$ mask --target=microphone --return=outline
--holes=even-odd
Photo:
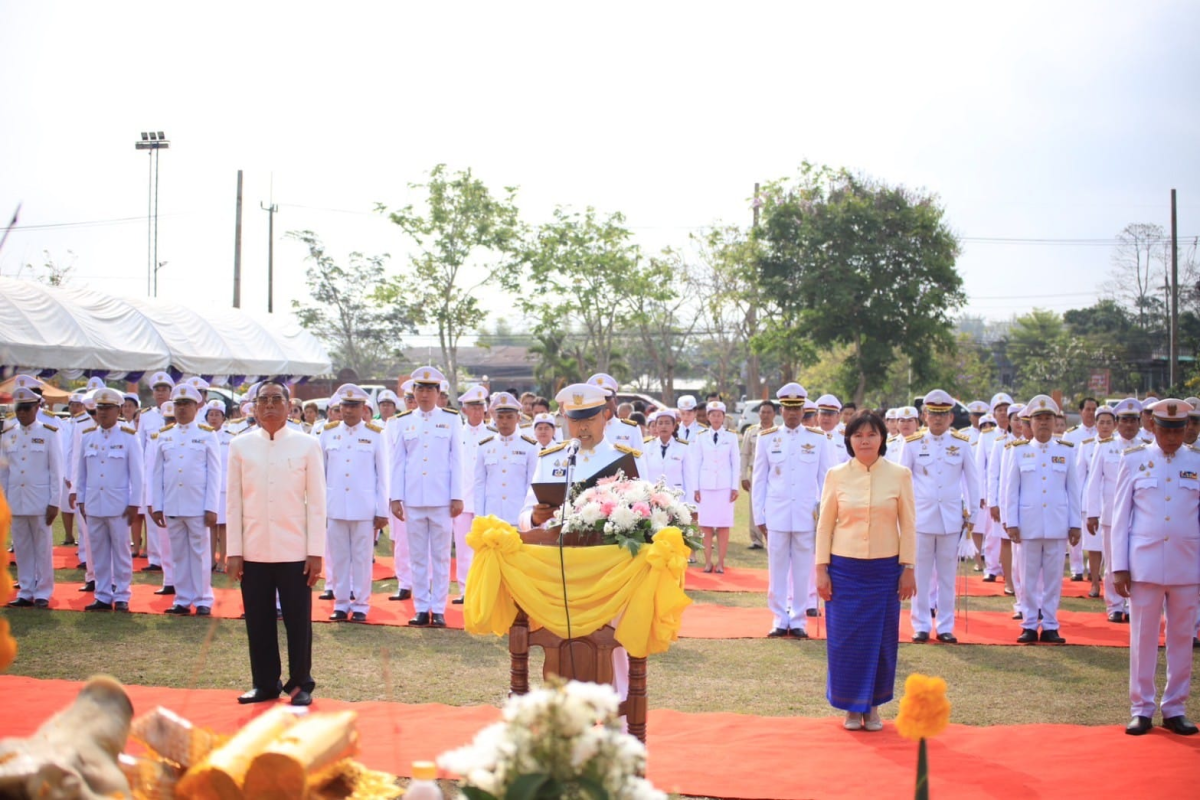
[[[568,441],[567,456],[569,465],[574,466],[576,462],[576,456],[581,446],[580,439],[574,438]]]

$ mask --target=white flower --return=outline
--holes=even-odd
[[[623,531],[628,530],[634,527],[639,519],[628,505],[622,504],[613,510],[609,518],[616,528]]]
[[[692,514],[690,509],[686,505],[682,505],[676,513],[678,524],[685,526],[692,524]]]
[[[587,503],[580,508],[578,515],[580,520],[587,526],[593,526],[603,518],[603,514],[600,503],[592,501]]]
[[[651,512],[650,520],[652,531],[656,532],[670,525],[670,516],[668,512],[660,508],[656,508]]]

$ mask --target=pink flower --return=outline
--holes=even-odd
[[[632,505],[632,509],[634,513],[644,518],[649,518],[651,515],[651,510],[649,505],[644,502],[637,502]]]
[[[672,501],[671,496],[662,492],[658,492],[651,495],[650,500],[654,505],[660,508],[669,508]]]
[[[618,504],[614,501],[605,499],[601,504],[601,512],[606,516],[610,516]]]
[[[603,478],[597,480],[596,485],[605,485],[614,483],[618,480],[617,476],[611,476]]]

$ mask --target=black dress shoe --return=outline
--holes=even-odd
[[[118,612],[127,613],[129,612],[129,606],[128,602],[122,601],[118,601],[114,603],[114,611]]]
[[[35,602],[24,598],[19,598],[9,602],[6,606],[13,608],[20,608],[33,607]]]
[[[1036,643],[1038,640],[1038,632],[1034,629],[1024,629],[1017,640],[1017,643],[1024,644]]]
[[[1112,612],[1107,615],[1107,618],[1110,623],[1115,623],[1119,624],[1123,622],[1122,616],[1122,612]]]
[[[366,623],[367,619],[367,616],[365,612],[353,612],[350,617],[350,621],[354,623]]]
[[[162,572],[163,570],[161,566],[156,564],[149,564],[141,569],[140,572],[147,573],[158,572]]]
[[[1058,644],[1065,644],[1066,640],[1059,634],[1058,630],[1049,630],[1043,629],[1041,633],[1040,640],[1043,643]]]
[[[1081,573],[1073,573],[1071,580],[1073,582],[1082,582],[1084,579],[1084,575]]]
[[[1184,715],[1163,718],[1162,727],[1170,731],[1179,735],[1189,736],[1200,732],[1200,729],[1194,724]]]
[[[937,609],[935,608],[931,608],[930,610],[930,614],[932,618],[936,618],[937,614]]]
[[[403,601],[411,598],[411,589],[399,589],[397,593],[389,596],[388,599],[391,601]]]
[[[191,609],[188,607],[178,605],[174,605],[164,611],[165,614],[177,616],[186,616],[191,615]]]
[[[791,628],[789,632],[790,638],[803,639],[808,639],[809,637],[807,633],[804,629],[798,628]]]
[[[1122,617],[1122,622],[1125,623],[1129,623],[1130,621],[1130,614],[1127,612],[1123,612]]]
[[[334,593],[330,590],[324,590],[319,596],[318,594],[318,599],[323,600],[334,600]]]
[[[947,644],[954,644],[958,643],[957,637],[950,633],[939,633],[936,638],[939,642]]]
[[[1151,717],[1137,715],[1139,716],[1133,716],[1125,728],[1126,735],[1139,736],[1149,733],[1153,727]]]
[[[197,616],[211,616],[211,608],[206,606],[196,606],[195,612]]]
[[[1014,620],[1023,620],[1023,613],[1019,611],[1013,613],[1012,618]]]
[[[787,628],[778,628],[778,627],[771,630],[767,635],[768,638],[785,638],[790,634]]]
[[[79,562],[76,567],[77,571],[78,570],[86,571],[87,567],[87,563],[85,562]]]
[[[445,628],[446,624],[443,614],[437,613],[431,613],[430,627]]]
[[[924,643],[929,641],[930,636],[928,632],[922,631],[918,631],[913,634],[911,638],[914,643]]]
[[[307,691],[300,689],[295,692],[291,697],[290,701],[290,705],[295,706],[310,706],[312,703],[312,695]]]
[[[80,587],[79,592],[94,593],[95,591],[95,580],[91,581],[88,581],[84,586]]]
[[[175,595],[176,593],[175,587],[172,585],[165,585],[158,590],[154,592],[155,595],[166,596]]]
[[[110,603],[100,601],[96,601],[84,607],[84,611],[112,611],[114,606]]]
[[[982,578],[982,582],[993,583],[997,581],[997,575],[987,574]]]
[[[1200,637],[1195,637],[1193,641],[1193,649],[1200,649]]]
[[[429,612],[418,612],[415,617],[408,621],[408,626],[425,627],[430,625],[430,616]]]
[[[811,617],[819,617],[820,613],[818,609],[814,608],[806,609],[806,616]]]
[[[451,603],[456,605],[460,605],[464,604],[464,598],[460,597],[452,600]]]
[[[764,549],[763,545],[759,544],[753,544],[749,545],[748,549],[753,550],[760,550]]]
[[[34,607],[38,609],[44,610],[49,609],[49,601],[46,599],[35,599],[33,602]]]
[[[340,622],[347,621],[348,617],[347,613],[343,611],[336,611],[328,617],[329,621]]]
[[[274,692],[270,692],[254,689],[239,696],[236,701],[240,704],[250,704],[275,701],[279,696],[280,691],[278,689]]]

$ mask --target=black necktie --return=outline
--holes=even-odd
[[[669,444],[670,443],[665,443],[661,445],[662,453],[662,457],[666,458],[665,457]]]
[[[718,443],[718,432],[714,430],[713,437],[714,445]]]

